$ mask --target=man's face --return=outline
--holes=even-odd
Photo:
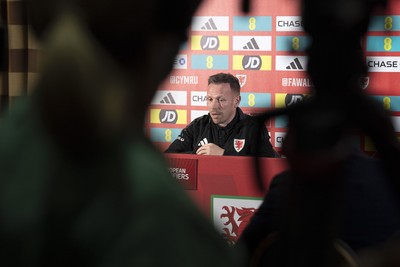
[[[222,127],[224,127],[234,119],[236,113],[236,109],[239,105],[240,101],[240,95],[232,91],[229,83],[224,83],[220,84],[212,84],[208,85],[207,98],[207,104],[209,111],[211,117],[214,123]]]

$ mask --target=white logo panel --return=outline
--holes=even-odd
[[[207,102],[206,98],[207,92],[205,91],[192,91],[191,94],[191,106],[207,106]]]
[[[272,40],[271,36],[233,36],[233,50],[236,51],[271,51],[272,47],[271,42],[272,44],[271,38]]]
[[[367,57],[367,65],[369,72],[400,72],[400,57],[379,57],[369,56],[371,57]]]
[[[184,106],[187,105],[187,92],[185,91],[170,91],[158,90],[152,100],[151,104],[154,105],[180,105]]]
[[[285,135],[286,137],[286,132],[275,132],[275,147],[280,148],[282,147],[283,142]]]
[[[197,118],[208,114],[208,111],[206,110],[192,110],[191,113],[191,121],[195,120]]]
[[[195,16],[192,21],[191,30],[194,31],[229,31],[229,16]]]
[[[303,22],[301,16],[277,16],[276,21],[276,31],[303,31]]]
[[[187,55],[185,54],[180,54],[176,56],[173,63],[173,68],[176,69],[187,69]]]
[[[306,71],[307,63],[307,57],[305,56],[276,56],[276,70],[281,71]]]

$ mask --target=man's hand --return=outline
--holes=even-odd
[[[197,155],[223,155],[224,151],[222,148],[212,143],[208,143],[208,144],[201,146],[196,152]]]

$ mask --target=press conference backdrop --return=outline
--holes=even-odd
[[[205,0],[193,20],[188,41],[183,45],[174,62],[174,70],[160,87],[147,113],[146,133],[161,149],[165,149],[177,136],[184,127],[194,119],[207,113],[205,97],[208,77],[219,72],[228,72],[238,77],[241,84],[242,101],[241,106],[245,113],[256,114],[272,108],[288,106],[304,99],[312,85],[307,75],[307,57],[305,52],[310,40],[303,30],[299,9],[300,0],[253,0],[250,16],[240,12],[240,0]],[[360,81],[365,92],[380,102],[385,109],[389,110],[393,120],[396,132],[400,137],[400,1],[389,0],[389,7],[385,14],[374,14],[367,35],[361,42],[365,53],[365,61],[369,69],[369,74]],[[279,152],[286,132],[287,123],[285,117],[278,117],[266,123],[271,135],[271,143]],[[374,149],[367,137],[359,136],[361,150],[373,153]],[[331,80],[337,79],[336,74],[332,73]]]

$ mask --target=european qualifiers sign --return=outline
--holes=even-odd
[[[197,190],[197,169],[198,163],[197,159],[172,158],[168,158],[169,166],[169,170],[173,178],[174,178],[182,185],[185,190]]]

